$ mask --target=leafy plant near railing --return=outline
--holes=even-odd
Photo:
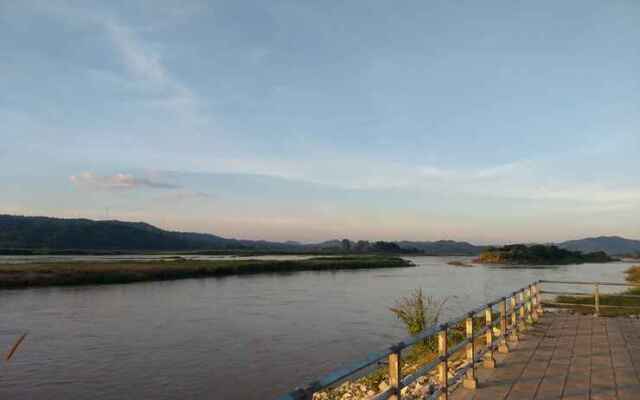
[[[390,310],[400,320],[405,324],[408,333],[413,336],[418,334],[432,325],[437,324],[444,305],[448,298],[438,301],[430,296],[425,296],[421,288],[416,289],[408,296],[400,298]],[[433,337],[424,340],[421,344],[422,350],[434,351],[436,348],[436,339]]]

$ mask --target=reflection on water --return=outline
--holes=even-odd
[[[4,365],[0,379],[0,399],[113,399],[134,398],[157,399],[268,399],[310,380],[346,362],[382,348],[404,336],[402,328],[387,309],[396,299],[418,286],[436,298],[449,297],[444,317],[451,317],[477,305],[508,293],[537,279],[623,281],[623,272],[630,264],[619,263],[541,268],[509,268],[490,266],[467,268],[447,266],[447,260],[468,258],[412,257],[418,268],[321,272],[303,272],[286,275],[264,275],[113,285],[0,291],[0,348],[6,349],[24,330],[30,333],[10,364]]]

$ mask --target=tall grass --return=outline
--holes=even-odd
[[[442,309],[447,300],[446,298],[440,301],[435,300],[433,297],[424,295],[422,288],[417,288],[408,296],[400,298],[390,310],[399,320],[403,322],[409,335],[415,336],[427,328],[438,323]],[[422,350],[434,351],[435,347],[435,341],[433,337],[424,340],[421,344]]]

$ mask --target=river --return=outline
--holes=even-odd
[[[335,368],[344,363],[381,349],[405,336],[403,328],[388,310],[395,300],[418,287],[437,299],[448,298],[444,318],[450,317],[519,288],[537,279],[624,281],[624,271],[631,263],[590,264],[552,267],[507,268],[495,266],[455,267],[446,264],[452,260],[470,260],[463,257],[408,257],[418,266],[413,268],[277,274],[155,282],[101,286],[61,287],[0,291],[0,348],[5,349],[24,331],[28,336],[10,363],[3,364],[0,376],[0,398],[44,400],[73,399],[238,399],[247,400],[272,398]]]

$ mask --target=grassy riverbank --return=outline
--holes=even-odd
[[[347,257],[328,257],[297,260],[196,260],[170,259],[158,261],[126,261],[90,263],[85,262],[16,264],[0,264],[0,288],[16,288],[94,284],[107,284],[204,277],[215,277],[267,273],[289,273],[299,271],[327,271],[378,268],[396,268],[413,266],[411,262],[398,257],[376,256],[351,256]]]
[[[625,291],[618,294],[601,294],[599,300],[601,306],[605,306],[600,309],[600,314],[606,316],[635,315],[640,314],[640,298],[623,297],[626,295],[636,295],[640,296],[640,287],[635,288],[630,288]],[[575,305],[575,310],[588,313],[593,313],[594,296],[589,296],[585,297],[581,296],[558,296],[556,301],[562,303],[569,303]],[[625,271],[626,279],[628,282],[640,285],[640,265],[632,267]],[[616,306],[633,307],[620,309],[616,308],[608,308],[607,306]]]

